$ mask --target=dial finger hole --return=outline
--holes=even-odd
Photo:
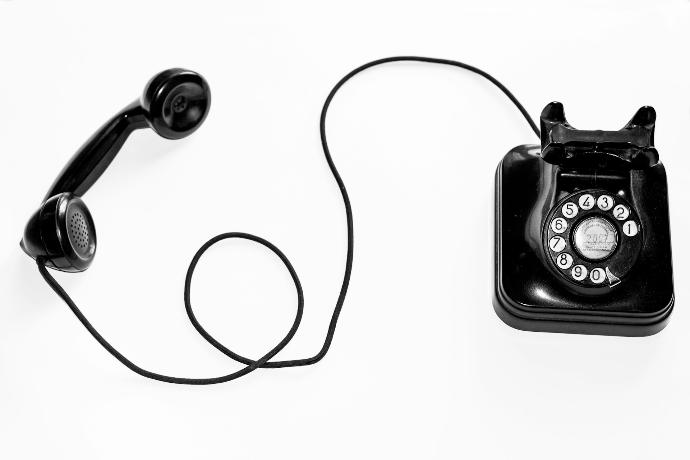
[[[567,221],[563,218],[559,217],[554,219],[551,223],[551,228],[555,233],[559,233],[559,234],[563,233],[567,229],[568,225]]]
[[[571,218],[575,217],[578,213],[578,207],[574,204],[576,203],[568,202],[562,206],[561,210],[563,215],[567,218]]]
[[[587,268],[583,265],[577,265],[575,266],[574,266],[571,272],[572,277],[577,281],[582,281],[587,277],[588,273],[588,272]]]
[[[583,194],[579,199],[578,203],[580,207],[584,210],[589,210],[593,208],[595,204],[595,199],[593,195],[589,194]]]
[[[601,284],[605,281],[606,277],[605,271],[601,268],[595,268],[591,271],[590,275],[590,279],[593,283],[597,284]]]
[[[557,256],[557,265],[562,269],[568,269],[572,266],[573,262],[573,258],[570,254],[566,253],[562,253]]]
[[[630,220],[630,221],[625,222],[623,225],[623,231],[628,237],[632,237],[637,235],[639,231],[639,227],[635,221]]]
[[[624,205],[620,204],[615,206],[613,210],[613,214],[616,219],[622,221],[627,219],[630,215],[630,211],[628,207]]]
[[[608,195],[601,195],[597,200],[597,205],[602,211],[606,211],[610,210],[613,206],[614,205],[614,201],[612,197]]]
[[[560,236],[554,236],[549,242],[549,246],[551,250],[558,253],[564,250],[566,246],[566,242],[564,238]]]

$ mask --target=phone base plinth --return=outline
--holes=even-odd
[[[558,166],[545,162],[542,158],[540,145],[523,145],[511,150],[497,166],[495,190],[495,271],[493,305],[497,314],[506,324],[517,329],[531,331],[626,336],[649,336],[661,331],[667,325],[674,303],[665,169],[661,163],[639,173],[631,174],[631,179],[620,189],[600,182],[574,185],[559,179],[563,172]],[[552,208],[562,197],[579,189],[593,187],[610,188],[611,193],[623,193],[640,213],[641,224],[646,233],[645,245],[632,271],[615,287],[586,292],[564,279],[555,272],[544,251],[542,237],[545,219]]]
[[[669,322],[674,302],[672,298],[665,313],[650,322],[645,321],[633,324],[624,324],[617,318],[611,318],[610,322],[603,317],[597,318],[595,323],[590,315],[580,315],[565,313],[550,315],[540,315],[525,310],[523,306],[517,303],[500,292],[497,279],[497,285],[494,293],[493,302],[494,309],[499,318],[506,324],[516,329],[525,331],[616,336],[641,337],[653,335],[664,329]]]

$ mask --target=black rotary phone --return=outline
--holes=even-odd
[[[642,107],[624,128],[618,131],[588,131],[575,129],[566,121],[562,104],[554,102],[545,107],[541,115],[541,146],[524,145],[511,150],[499,164],[496,174],[496,234],[494,307],[500,318],[511,326],[524,330],[634,336],[652,335],[665,327],[674,304],[666,174],[654,145],[655,110],[650,107]]]
[[[177,68],[165,70],[150,79],[141,97],[121,110],[96,132],[68,162],[27,224],[20,245],[36,262],[41,275],[90,333],[116,359],[140,376],[171,383],[201,385],[228,382],[260,368],[304,367],[321,361],[330,348],[348,289],[353,265],[354,243],[353,209],[346,188],[333,160],[326,136],[326,118],[332,99],[346,82],[368,68],[392,62],[409,61],[446,65],[464,69],[488,79],[512,101],[541,140],[541,145],[524,145],[511,150],[500,163],[496,175],[496,275],[494,304],[496,312],[509,325],[522,329],[540,331],[622,335],[648,335],[660,331],[667,322],[674,302],[665,170],[653,145],[655,111],[644,106],[620,132],[574,130],[566,121],[561,103],[548,104],[541,115],[541,130],[511,92],[490,74],[459,61],[415,56],[395,56],[365,63],[342,77],[330,91],[321,110],[319,129],[324,158],[343,198],[347,233],[346,256],[342,282],[323,344],[317,353],[300,359],[273,359],[294,338],[304,311],[304,292],[294,267],[277,246],[256,235],[232,231],[212,237],[192,257],[185,280],[184,303],[191,324],[210,345],[245,367],[218,377],[194,378],[170,376],[144,369],[125,357],[97,331],[48,269],[79,273],[89,268],[95,256],[97,242],[94,221],[82,197],[109,166],[132,131],[149,127],[166,139],[180,139],[194,133],[207,116],[212,95],[205,79],[195,72]],[[244,239],[263,246],[279,257],[293,280],[297,294],[297,308],[292,326],[275,346],[259,358],[250,358],[237,354],[215,339],[198,321],[191,305],[191,285],[196,264],[210,246],[227,238]],[[134,246],[130,263],[145,263]]]

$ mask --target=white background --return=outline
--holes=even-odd
[[[689,0],[596,2],[487,2],[389,1],[120,2],[110,3],[0,1],[1,84],[0,189],[4,203],[0,236],[0,457],[10,459],[226,458],[375,459],[527,458],[532,459],[687,458],[690,369],[689,257],[688,128],[690,124],[690,4]],[[320,348],[342,277],[345,252],[344,214],[337,189],[321,154],[317,124],[322,101],[340,76],[368,60],[396,54],[418,54],[462,60],[489,71],[511,88],[536,119],[546,102],[561,100],[573,126],[618,130],[642,104],[654,105],[658,112],[656,144],[669,175],[677,303],[669,327],[650,338],[621,338],[520,332],[501,323],[491,307],[493,175],[498,160],[514,145],[538,141],[518,112],[496,88],[472,73],[434,65],[394,64],[366,72],[342,89],[333,104],[327,126],[333,154],[352,196],[357,247],[351,287],[332,348],[326,359],[312,368],[258,371],[232,383],[208,387],[184,387],[146,380],[130,372],[99,347],[45,283],[17,245],[25,222],[70,154],[109,116],[139,95],[147,79],[162,68],[182,65],[205,74],[214,92],[211,114],[199,132],[182,141],[165,141],[149,130],[135,133],[105,175],[85,197],[98,227],[99,251],[90,271],[79,275],[56,275],[102,333],[136,363],[161,373],[197,377],[221,375],[239,367],[201,340],[186,319],[181,297],[188,260],[205,239],[225,231],[249,231],[270,239],[291,257],[306,290],[305,316],[299,333],[280,358],[306,357]],[[213,248],[199,264],[192,299],[201,322],[227,346],[256,358],[280,340],[293,319],[295,296],[288,274],[273,255],[249,242],[224,242]]]

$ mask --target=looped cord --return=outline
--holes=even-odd
[[[363,71],[376,66],[392,62],[409,61],[447,65],[464,69],[484,77],[501,90],[519,110],[537,136],[541,135],[539,129],[524,107],[506,87],[492,76],[480,69],[458,61],[425,57],[409,56],[395,56],[369,62],[351,71],[337,82],[328,95],[321,110],[320,121],[320,135],[323,152],[330,170],[340,190],[346,214],[347,232],[347,254],[342,284],[329,325],[325,340],[319,352],[312,357],[291,360],[271,361],[293,338],[299,326],[303,314],[304,300],[302,287],[297,274],[287,256],[277,247],[263,238],[247,233],[231,232],[218,235],[206,242],[195,254],[189,266],[185,280],[184,301],[189,320],[202,337],[222,353],[245,366],[239,370],[223,376],[208,378],[188,378],[168,376],[146,370],[136,365],[118,351],[95,329],[70,297],[48,271],[41,259],[37,260],[39,272],[48,284],[68,306],[93,337],[111,354],[124,365],[134,372],[144,377],[165,382],[178,384],[203,385],[221,383],[236,379],[259,368],[279,368],[311,365],[321,360],[329,350],[348,289],[353,264],[353,221],[351,203],[344,183],[332,159],[326,136],[326,116],[332,100],[340,88],[349,80]],[[193,273],[199,260],[208,248],[220,241],[228,238],[238,238],[252,241],[262,245],[277,255],[290,273],[297,292],[297,309],[293,323],[289,331],[279,343],[261,358],[254,360],[241,356],[223,345],[207,332],[198,321],[192,309],[190,297]]]

